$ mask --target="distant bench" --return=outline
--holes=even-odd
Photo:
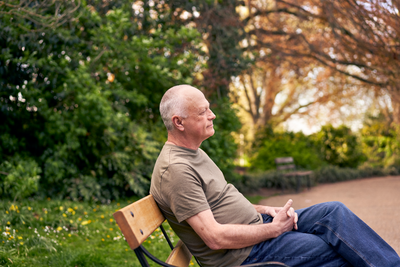
[[[280,157],[275,159],[276,169],[279,171],[281,171],[283,176],[288,177],[295,177],[296,179],[296,193],[298,193],[300,189],[301,183],[301,179],[306,177],[307,181],[307,186],[309,190],[311,186],[310,176],[313,174],[313,171],[305,170],[307,171],[297,170],[296,171],[296,166],[292,157]],[[281,184],[282,188],[283,190],[285,186],[283,181]]]

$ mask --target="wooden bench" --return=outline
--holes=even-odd
[[[146,267],[150,266],[145,256],[161,266],[172,267],[188,267],[192,256],[185,244],[180,239],[175,247],[174,247],[162,225],[165,220],[165,218],[158,207],[152,195],[149,195],[117,211],[113,215],[118,225],[131,249],[134,251],[142,267]],[[153,255],[144,248],[142,244],[157,228],[160,228],[164,235],[172,251],[166,261],[162,261]],[[245,265],[249,267],[256,267],[267,266],[272,267],[279,266],[288,266],[278,262],[267,262],[248,265]]]
[[[286,177],[295,177],[296,179],[296,193],[298,193],[300,189],[301,182],[301,178],[305,177],[306,179],[307,177],[307,186],[309,190],[311,186],[310,177],[313,173],[313,171],[306,171],[296,170],[296,166],[292,157],[281,157],[275,159],[276,168],[278,171],[282,171],[282,175]],[[284,189],[284,183],[282,183],[282,189]]]

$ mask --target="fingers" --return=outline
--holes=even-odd
[[[289,199],[282,209],[284,212],[288,213],[289,209],[290,209],[293,202],[293,200],[291,199]]]
[[[287,217],[292,218],[293,218],[293,228],[296,230],[298,230],[297,222],[298,220],[298,216],[294,209],[290,206],[293,204],[293,200],[289,199],[288,201],[283,208],[284,211],[286,211]]]
[[[287,216],[289,217],[293,217],[295,212],[294,211],[294,210],[291,206],[290,208],[287,212]]]

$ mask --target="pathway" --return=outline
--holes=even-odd
[[[298,194],[289,194],[274,196],[261,200],[260,204],[271,206],[283,206],[289,198],[293,199],[293,207],[296,209],[304,208],[319,203],[329,201],[339,201],[345,204],[349,208],[373,229],[400,254],[400,176],[391,176],[387,177],[362,179],[331,184],[325,184],[314,187],[309,190],[306,189]]]

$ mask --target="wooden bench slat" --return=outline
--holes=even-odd
[[[187,267],[189,264],[192,257],[192,256],[190,252],[184,243],[180,240],[179,240],[173,251],[171,253],[166,261],[166,263],[179,267]]]
[[[143,242],[163,223],[165,219],[163,215],[160,211],[152,195],[149,195],[142,199],[121,209],[113,214],[114,217],[131,249],[136,249]]]
[[[279,157],[281,158],[276,158],[275,161],[275,163],[279,164],[284,163],[293,163],[294,161],[292,157]]]
[[[281,165],[277,166],[277,170],[291,170],[295,169],[295,165],[293,164],[289,164],[285,165]]]

